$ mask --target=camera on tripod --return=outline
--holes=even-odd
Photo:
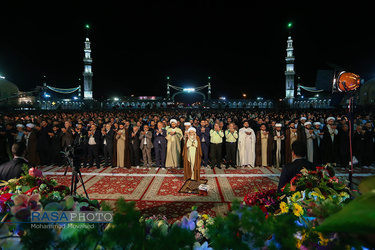
[[[67,167],[71,167],[78,168],[80,167],[80,158],[82,158],[78,155],[77,148],[74,146],[76,145],[70,145],[65,148],[65,151],[62,151],[63,154],[68,164],[67,163]]]
[[[76,169],[81,167],[81,163],[84,158],[85,154],[85,142],[86,136],[78,136],[71,145],[67,146],[64,151],[61,151],[66,161],[68,167],[71,166],[71,167]]]
[[[88,198],[88,194],[85,188],[84,183],[81,172],[80,171],[81,163],[80,165],[81,160],[85,155],[85,143],[83,135],[82,137],[77,137],[80,139],[75,141],[72,145],[70,145],[64,149],[66,150],[62,152],[64,156],[68,163],[66,168],[65,171],[64,175],[66,175],[69,166],[72,167],[71,193],[71,195],[76,195],[77,193],[77,183],[79,183],[80,182],[85,193],[87,198]]]

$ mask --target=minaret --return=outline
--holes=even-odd
[[[84,65],[83,79],[84,81],[84,99],[88,100],[92,100],[93,98],[93,94],[92,79],[93,75],[92,68],[91,47],[91,43],[88,37],[88,33],[89,25],[86,25],[87,32],[87,36],[85,42],[84,55],[85,55],[83,59]]]
[[[294,48],[293,47],[293,41],[291,37],[289,29],[289,34],[287,42],[287,47],[286,49],[287,55],[285,59],[286,61],[286,69],[285,73],[286,81],[285,100],[289,105],[290,107],[293,103],[294,95],[294,80],[295,76],[294,65],[294,61],[295,59],[293,53]],[[290,29],[291,25],[289,22],[288,27]]]
[[[208,80],[208,91],[207,95],[208,97],[207,96],[208,100],[211,100],[211,78],[209,75]]]

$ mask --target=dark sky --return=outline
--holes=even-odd
[[[83,50],[85,35],[85,24],[89,24],[92,44],[94,94],[95,98],[129,95],[151,95],[164,96],[166,91],[166,76],[170,76],[172,84],[184,87],[197,87],[207,83],[207,76],[211,76],[213,97],[241,98],[243,92],[249,97],[284,98],[285,81],[284,77],[286,40],[288,35],[287,22],[293,22],[292,33],[295,50],[295,69],[303,85],[314,86],[317,69],[327,68],[326,62],[336,64],[367,79],[375,77],[375,21],[372,4],[360,6],[355,4],[345,5],[341,2],[328,6],[328,2],[310,1],[257,1],[184,1],[180,0],[166,1],[76,1],[12,1],[2,4],[0,18],[0,74],[18,85],[21,91],[31,90],[45,81],[42,76],[46,75],[47,84],[56,87],[73,87],[78,85],[83,71]]]

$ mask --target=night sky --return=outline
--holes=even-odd
[[[344,69],[358,74],[366,80],[375,77],[375,19],[372,11],[373,5],[364,6],[338,4],[327,6],[328,2],[313,1],[309,4],[290,1],[210,1],[157,1],[134,0],[130,1],[45,1],[11,1],[1,4],[0,25],[0,74],[16,84],[21,91],[31,90],[44,82],[55,87],[74,87],[81,83],[83,68],[83,50],[86,33],[85,25],[90,24],[89,36],[92,44],[94,95],[97,99],[128,95],[147,95],[166,96],[166,76],[171,77],[171,84],[183,87],[198,87],[207,83],[207,77],[211,76],[213,97],[241,98],[244,92],[250,98],[261,96],[265,98],[283,98],[285,86],[284,73],[285,69],[286,43],[288,32],[287,23],[292,22],[291,34],[294,41],[295,69],[302,85],[315,86],[316,69],[328,69],[327,63],[337,64]],[[200,98],[190,96],[191,100]]]

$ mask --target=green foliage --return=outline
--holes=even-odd
[[[145,227],[144,222],[140,222],[141,215],[139,211],[135,210],[135,202],[125,202],[124,198],[119,198],[116,204],[115,212],[113,220],[113,223],[108,226],[105,230],[103,236],[102,245],[106,248],[111,249],[116,246],[125,249],[144,249]]]
[[[116,248],[127,249],[158,249],[162,250],[167,249],[182,249],[186,248],[189,249],[195,243],[194,232],[182,228],[175,225],[168,229],[168,233],[165,232],[164,227],[158,226],[153,227],[148,236],[146,234],[146,226],[145,222],[141,217],[140,212],[135,209],[135,202],[127,202],[121,197],[116,203],[116,207],[114,213],[114,221],[103,232],[102,239],[100,243],[103,248],[110,249]]]
[[[155,249],[159,250],[170,249],[189,249],[194,244],[195,240],[194,236],[194,232],[186,229],[183,229],[175,225],[170,228],[170,229],[168,234],[163,233],[163,229],[160,227],[158,227],[153,230],[152,231],[150,239],[146,241],[145,249]]]
[[[294,236],[297,232],[301,230],[301,226],[300,228],[295,222],[295,218],[293,215],[289,214],[281,214],[281,215],[273,217],[271,222],[270,223],[272,226],[272,232],[274,235],[275,242],[279,243],[282,246],[281,249],[294,249],[296,248],[296,244],[297,242],[295,237]]]
[[[60,186],[53,180],[37,178],[26,175],[9,183],[10,189],[19,192],[30,190],[28,195],[38,192],[43,196],[41,202],[45,211],[79,211],[88,210],[93,211],[100,210],[114,212],[113,223],[107,224],[68,224],[62,229],[57,227],[45,228],[54,224],[43,224],[33,229],[31,224],[9,224],[0,234],[6,237],[13,237],[18,233],[22,234],[20,246],[11,245],[11,241],[0,241],[0,247],[9,247],[29,249],[151,249],[155,250],[176,249],[191,249],[198,239],[199,243],[194,246],[204,245],[203,249],[206,249],[208,240],[210,247],[217,250],[224,249],[295,249],[302,246],[309,249],[314,249],[319,245],[324,246],[331,242],[336,249],[345,249],[349,247],[360,250],[362,246],[371,246],[371,236],[368,232],[375,232],[375,193],[371,177],[367,183],[362,184],[363,195],[351,201],[344,183],[340,182],[332,174],[320,176],[316,173],[309,173],[305,171],[300,174],[301,179],[296,178],[297,190],[289,182],[284,189],[284,195],[279,199],[283,201],[276,213],[259,205],[247,206],[237,201],[233,201],[231,211],[224,217],[219,216],[213,219],[207,215],[199,215],[197,211],[193,211],[188,218],[184,217],[182,221],[171,225],[167,222],[167,218],[161,215],[145,218],[141,218],[141,212],[135,209],[135,202],[127,202],[122,198],[118,199],[113,209],[106,201],[99,204],[97,200],[90,200],[82,196],[66,196],[66,187]],[[198,237],[199,230],[204,230],[203,239]],[[302,211],[297,215],[297,204]],[[315,185],[307,185],[306,179]],[[15,216],[8,219],[15,222]],[[298,240],[296,235],[301,236]],[[197,209],[194,205],[193,210]]]
[[[365,234],[371,232],[375,232],[375,189],[366,193],[352,201],[348,204],[342,208],[342,210],[332,215],[325,220],[317,229],[318,231],[327,232],[340,232],[357,233],[361,233]]]
[[[370,191],[375,189],[375,175],[371,176],[369,176],[364,178],[359,185],[359,189],[362,194],[363,194]]]
[[[112,209],[110,205],[110,203],[109,205],[106,201],[102,201],[100,204],[102,212],[103,211],[112,211]]]
[[[290,214],[285,214],[278,216],[270,216],[267,218],[259,207],[254,207],[250,208],[246,206],[241,206],[239,202],[235,201],[232,206],[232,211],[225,217],[216,217],[213,226],[208,226],[212,247],[215,249],[248,249],[261,248],[265,246],[267,241],[273,236],[274,238],[267,243],[270,250],[271,249],[275,249],[277,245],[281,244],[284,249],[293,249],[296,245],[296,240],[293,235],[300,229],[294,222],[296,218]]]
[[[29,166],[27,164],[23,164],[22,169],[21,167],[22,171],[21,176],[24,176],[29,174]]]
[[[98,245],[100,240],[101,226],[100,224],[90,224],[78,223],[80,224],[73,223],[75,224],[69,224],[62,230],[60,235],[61,239],[58,243],[58,248],[64,248],[66,247],[76,249],[94,249]],[[79,228],[79,226],[84,226],[82,227],[86,229]],[[68,227],[72,225],[74,227]],[[93,226],[93,228],[90,227]]]
[[[55,235],[53,230],[46,228],[41,227],[41,228],[36,229],[32,228],[32,224],[21,224],[21,226],[25,232],[23,237],[22,238],[23,249],[32,249],[37,250],[41,249],[42,250],[47,249],[54,245],[54,237]],[[47,224],[41,224],[43,225],[41,226],[45,225]],[[35,224],[38,225],[40,224]]]

